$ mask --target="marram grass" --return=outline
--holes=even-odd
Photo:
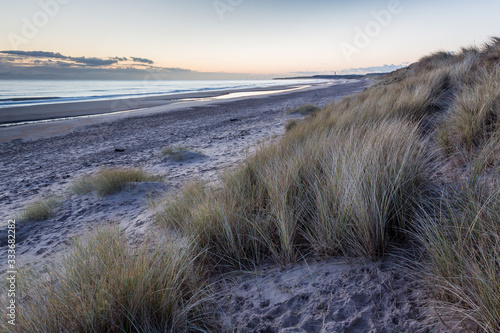
[[[286,114],[292,114],[309,115],[315,112],[320,111],[320,108],[315,105],[311,104],[306,104],[299,107],[286,111]]]
[[[26,206],[21,213],[18,219],[23,222],[37,222],[46,220],[54,216],[57,208],[61,205],[60,197],[52,196],[48,197],[31,203]]]
[[[103,168],[94,174],[85,176],[75,182],[72,187],[73,191],[78,194],[86,194],[95,191],[100,196],[104,196],[116,193],[124,189],[129,184],[133,182],[161,181],[162,177],[150,175],[140,169],[128,168]]]
[[[41,333],[60,332],[159,332],[208,331],[214,321],[207,316],[203,303],[207,296],[207,290],[203,282],[203,274],[195,264],[196,257],[189,252],[189,247],[180,242],[172,243],[156,238],[149,238],[143,245],[133,248],[128,244],[123,233],[115,227],[104,226],[96,229],[74,244],[71,252],[64,260],[60,266],[51,267],[43,279],[26,273],[20,278],[18,292],[22,296],[18,298],[16,326],[7,326],[5,319],[0,325],[10,332],[37,332]]]

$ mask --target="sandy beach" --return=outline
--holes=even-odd
[[[332,83],[319,83],[308,85],[286,85],[273,87],[189,93],[161,95],[148,97],[90,101],[71,102],[23,106],[0,109],[0,142],[9,141],[15,139],[30,139],[49,136],[64,133],[78,126],[107,122],[127,118],[183,110],[191,108],[231,102],[241,99],[257,98],[300,91],[307,91],[332,85]]]
[[[5,247],[7,219],[16,217],[27,203],[52,195],[61,196],[62,204],[55,217],[43,222],[17,225],[18,262],[34,267],[40,267],[64,254],[72,239],[97,224],[110,221],[120,225],[132,242],[141,240],[152,228],[153,211],[148,204],[150,198],[175,192],[185,183],[198,179],[215,182],[220,172],[236,165],[255,151],[259,144],[275,140],[285,132],[284,123],[298,115],[284,115],[285,111],[308,103],[323,106],[365,89],[370,81],[353,81],[339,85],[323,85],[272,94],[221,99],[213,99],[217,94],[171,97],[167,100],[152,98],[133,101],[136,112],[116,113],[98,117],[81,118],[0,128],[0,150],[1,164],[0,168],[1,244]],[[408,268],[390,258],[379,264],[367,262],[343,262],[319,259],[317,263],[303,263],[283,269],[268,267],[249,274],[232,275],[216,282],[222,327],[228,331],[235,323],[241,332],[279,332],[309,332],[425,332],[425,320],[419,306],[422,296]],[[96,194],[76,195],[70,191],[71,184],[81,176],[93,173],[103,167],[139,167],[148,172],[164,176],[165,182],[149,182],[137,184],[120,193],[99,199]],[[40,110],[52,109],[54,113],[34,112],[37,107],[30,107],[17,115],[12,115],[9,121],[23,121],[37,119],[102,114],[112,101],[73,105],[42,106]],[[161,149],[168,147],[184,147],[194,153],[182,162],[160,156]]]

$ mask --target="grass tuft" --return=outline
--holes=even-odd
[[[182,147],[167,147],[163,148],[160,154],[161,158],[167,156],[171,158],[176,161],[182,161],[184,157],[184,153],[188,151],[188,147],[184,147],[180,146]]]
[[[437,138],[441,145],[450,153],[454,153],[462,151],[471,152],[476,148],[485,145],[493,137],[500,137],[500,69],[499,67],[494,71],[480,71],[473,81],[463,86],[455,97],[450,112],[446,115],[443,125],[437,130]]]
[[[296,127],[298,122],[297,120],[293,119],[291,120],[289,120],[285,125],[285,129],[287,132]]]
[[[289,110],[284,113],[289,114],[296,114],[307,115],[311,114],[320,110],[320,108],[315,105],[311,104],[306,104],[297,108]]]
[[[46,220],[55,215],[56,210],[61,204],[60,199],[54,196],[50,196],[42,200],[36,201],[32,203],[25,207],[20,216],[18,220],[25,222],[33,222],[42,221]]]
[[[281,264],[292,262],[305,253],[314,250],[322,253],[335,254],[341,253],[375,258],[384,253],[391,238],[402,236],[399,230],[404,229],[413,204],[426,178],[426,156],[419,138],[417,126],[400,121],[386,121],[379,124],[373,123],[358,128],[330,130],[318,129],[303,139],[307,127],[300,125],[278,144],[263,148],[240,168],[223,176],[220,189],[197,184],[188,187],[179,195],[168,200],[163,211],[158,214],[158,219],[181,234],[196,239],[195,251],[208,253],[207,258],[211,263],[239,267],[250,267],[270,258]]]
[[[161,181],[161,177],[149,175],[140,169],[126,168],[121,168],[115,169],[105,168],[92,175],[85,176],[74,183],[72,188],[75,193],[80,194],[85,194],[96,191],[99,196],[104,196],[116,193],[124,189],[129,184],[133,182]]]
[[[25,275],[20,288],[26,297],[19,297],[16,325],[9,327],[8,332],[168,332],[209,330],[212,320],[204,314],[202,303],[206,298],[206,289],[203,283],[203,275],[194,263],[196,258],[191,255],[187,246],[158,239],[150,239],[139,247],[133,248],[127,244],[124,234],[114,227],[99,227],[73,245],[73,250],[65,259],[61,266],[50,270],[43,279],[36,275]],[[6,329],[7,322],[2,320],[2,324]]]
[[[500,192],[480,196],[479,193],[486,193],[475,188],[465,186],[463,190],[452,193],[453,197],[444,199],[440,208],[440,213],[435,216],[424,216],[419,224],[417,236],[423,245],[430,258],[431,264],[427,275],[428,285],[435,296],[441,303],[441,307],[445,312],[458,314],[462,321],[461,325],[472,331],[477,331],[477,327],[486,332],[500,332],[500,269],[498,260],[500,256]]]

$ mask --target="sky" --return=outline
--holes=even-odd
[[[0,0],[0,78],[139,78],[146,74],[168,79],[263,78],[325,74],[346,74],[390,71],[416,61],[422,56],[438,50],[455,51],[462,46],[481,45],[493,36],[500,36],[500,0],[465,1],[461,0],[359,0],[174,0],[18,0]]]

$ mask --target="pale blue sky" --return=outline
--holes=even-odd
[[[475,43],[480,45],[495,35],[500,36],[500,0],[465,1],[461,0],[400,0],[398,5],[390,5],[395,1],[257,0],[149,0],[139,1],[117,0],[22,0],[18,1],[0,0],[0,50],[47,51],[74,57],[139,57],[153,60],[156,66],[190,69],[195,71],[261,74],[284,74],[296,72],[328,72],[359,68],[414,62],[427,53],[441,49],[452,50]],[[378,23],[372,12],[386,13],[391,6],[399,10],[385,18],[384,24]],[[358,30],[365,31],[369,27],[373,29],[367,40],[359,37]],[[25,27],[34,23],[36,32]],[[55,11],[44,9],[42,3],[51,4],[48,8]]]

